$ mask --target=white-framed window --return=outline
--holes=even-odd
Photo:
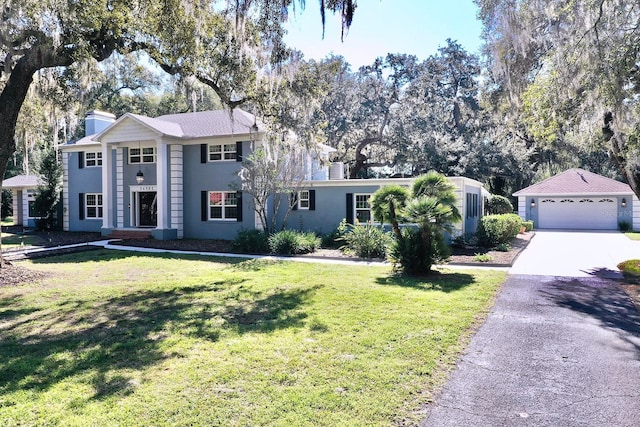
[[[208,157],[209,161],[226,161],[231,160],[235,161],[237,157],[237,148],[236,143],[231,143],[229,144],[210,144],[208,147]]]
[[[236,220],[238,217],[238,198],[236,192],[210,191],[209,194],[209,220]]]
[[[102,152],[86,152],[84,156],[85,163],[85,167],[95,167],[102,166]]]
[[[310,208],[310,192],[307,190],[303,190],[298,193],[298,209],[303,210],[309,210]]]
[[[85,218],[103,218],[103,199],[102,194],[98,193],[85,193]]]
[[[354,197],[355,217],[356,223],[367,223],[372,222],[373,218],[371,211],[370,198],[372,194],[355,194]]]
[[[129,148],[129,164],[152,163],[156,163],[156,151],[155,147],[145,147],[141,148]]]

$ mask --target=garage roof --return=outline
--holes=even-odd
[[[573,168],[540,182],[518,191],[512,195],[517,196],[554,195],[583,195],[612,194],[632,194],[633,192],[628,184],[612,179],[578,168]]]

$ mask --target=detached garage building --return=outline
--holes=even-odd
[[[616,230],[620,222],[628,222],[636,229],[640,229],[640,203],[629,185],[582,169],[570,169],[550,178],[514,193],[518,198],[518,212],[521,218],[534,221],[534,227],[540,229],[610,230]]]

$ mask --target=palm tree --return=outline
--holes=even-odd
[[[398,240],[402,238],[399,226],[398,213],[402,211],[406,204],[409,197],[409,192],[406,188],[396,185],[392,185],[383,187],[374,193],[371,200],[371,205],[374,218],[378,220],[382,223],[387,222],[391,223],[394,234]]]
[[[444,230],[451,231],[452,224],[461,221],[462,217],[457,207],[456,187],[443,175],[432,171],[417,178],[412,187],[411,198],[407,199],[407,190],[398,186],[384,187],[374,194],[372,201],[372,208],[376,219],[392,222],[396,239],[392,255],[396,263],[401,265],[405,272],[423,274],[429,272],[434,262],[446,258],[449,250],[444,243]],[[401,232],[398,225],[400,220],[418,225],[418,230],[407,229]]]

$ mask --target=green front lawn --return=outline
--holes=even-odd
[[[17,247],[42,244],[42,238],[38,236],[30,234],[18,234],[8,233],[2,232],[2,249],[5,250],[9,249],[13,249]]]
[[[385,267],[347,266],[249,260],[243,261],[161,255],[138,255],[122,252],[101,250],[33,261],[20,265],[48,273],[41,282],[0,289],[0,425],[199,426],[247,426],[387,425],[420,418],[419,410],[442,384],[468,339],[470,329],[484,316],[506,273],[487,271],[450,271],[426,280],[397,278]]]
[[[13,225],[13,219],[12,217],[8,217],[6,218],[5,218],[0,221],[0,225],[3,226],[9,226]]]

